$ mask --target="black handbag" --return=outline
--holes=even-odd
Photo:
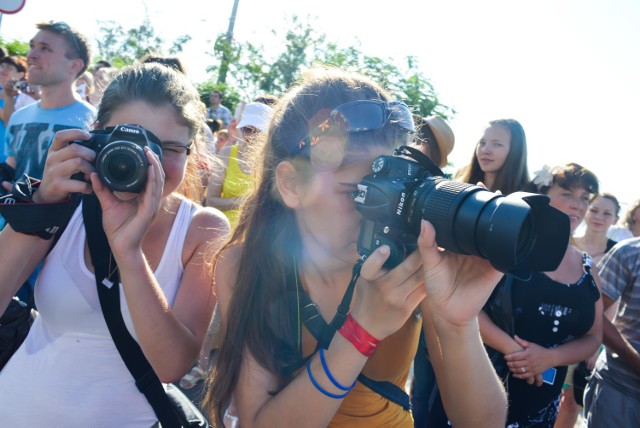
[[[0,318],[0,370],[3,368],[15,352],[21,345],[27,336],[31,326],[38,313],[33,308],[33,296],[27,304],[14,296],[10,302],[7,308]]]
[[[136,341],[128,331],[120,310],[119,285],[119,273],[102,226],[102,212],[96,195],[83,196],[83,216],[89,250],[94,268],[96,282],[101,308],[110,333],[123,361],[134,378],[137,388],[143,393],[153,409],[162,428],[195,427],[210,428],[207,420],[193,403],[175,385],[169,384],[165,389]],[[111,261],[111,269],[108,268]]]

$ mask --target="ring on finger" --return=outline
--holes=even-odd
[[[521,369],[521,373],[523,374],[526,373],[527,369],[526,371],[526,368],[522,367]]]

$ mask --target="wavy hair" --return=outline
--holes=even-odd
[[[309,156],[299,152],[300,143],[313,129],[327,118],[331,110],[344,103],[357,100],[390,100],[390,95],[380,86],[364,76],[335,69],[316,68],[307,72],[299,83],[283,96],[278,103],[268,131],[261,135],[263,145],[259,158],[255,188],[242,206],[238,224],[223,250],[233,244],[243,244],[225,328],[225,337],[219,350],[216,365],[208,381],[209,391],[205,400],[205,407],[221,427],[225,409],[229,403],[238,380],[244,353],[249,352],[261,366],[276,376],[280,390],[292,379],[286,368],[302,357],[297,346],[297,319],[286,302],[286,296],[293,291],[290,280],[296,257],[301,251],[301,242],[294,211],[284,205],[277,190],[275,173],[277,165],[283,161],[291,161],[302,177],[310,177],[315,170]],[[378,144],[391,146],[404,142],[407,133],[388,123],[382,129],[349,135],[347,143],[349,150],[356,150],[364,145]]]

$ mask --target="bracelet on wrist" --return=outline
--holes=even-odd
[[[376,338],[369,333],[349,314],[339,331],[340,334],[347,340],[363,355],[367,357],[371,356],[381,341]]]
[[[322,366],[328,378],[336,388],[345,391],[349,391],[354,388],[356,384],[355,379],[351,386],[345,386],[339,383],[334,377],[331,373],[326,362],[324,355],[324,349],[320,347],[319,353]]]
[[[342,394],[335,394],[328,391],[318,384],[318,383],[312,374],[311,367],[311,360],[307,365],[307,372],[310,380],[314,387],[324,395],[336,399],[341,399],[345,397],[350,393],[350,389]]]

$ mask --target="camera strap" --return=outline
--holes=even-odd
[[[312,302],[308,294],[304,291],[300,293],[301,314],[303,322],[312,335],[316,338],[317,342],[315,350],[292,367],[288,371],[293,372],[306,364],[319,349],[328,349],[329,345],[338,329],[343,325],[348,315],[356,282],[359,277],[364,260],[360,259],[354,266],[351,279],[342,300],[337,309],[336,313],[331,322],[327,324],[322,317],[316,304]],[[368,377],[361,373],[356,377],[360,383],[392,402],[401,406],[404,410],[409,411],[411,407],[409,397],[404,390],[391,382],[385,381],[378,381]]]
[[[153,409],[163,428],[175,428],[183,426],[157,375],[148,361],[138,343],[130,334],[123,319],[120,304],[119,272],[111,251],[102,223],[102,210],[95,194],[84,196],[82,210],[87,242],[95,274],[95,278],[101,309],[109,331],[116,347],[124,363],[135,380],[136,387],[145,397]],[[116,265],[110,273],[110,264]]]
[[[32,198],[34,193],[38,188],[41,181],[25,175],[13,184],[12,193],[0,197],[0,213],[16,232],[35,235],[47,240],[53,238],[68,222],[76,208],[80,199],[78,194],[72,194],[63,200],[49,203],[35,203]]]

